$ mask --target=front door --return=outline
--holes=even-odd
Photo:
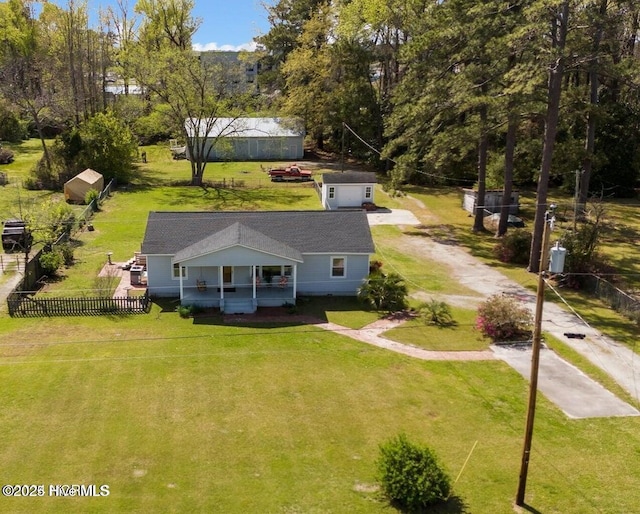
[[[232,285],[233,283],[233,267],[229,266],[223,266],[223,285],[225,286]]]

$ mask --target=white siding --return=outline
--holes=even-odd
[[[375,183],[353,184],[338,184],[334,183],[330,184],[323,183],[322,188],[322,205],[327,210],[331,210],[341,208],[360,208],[364,202],[374,202],[373,198],[375,187]],[[335,192],[334,199],[330,198],[329,192],[329,188],[334,188]],[[366,188],[371,187],[371,197],[366,199]]]

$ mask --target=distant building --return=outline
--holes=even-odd
[[[483,208],[486,216],[487,215],[500,212],[502,203],[503,190],[486,190]],[[477,191],[473,189],[464,188],[463,209],[471,213],[474,213],[477,207]],[[509,203],[509,214],[517,215],[519,208],[519,191],[513,191]]]
[[[144,95],[145,91],[143,87],[137,83],[136,79],[131,79],[125,83],[124,79],[123,79],[113,72],[108,72],[105,78],[104,85],[104,90],[105,98],[108,103],[113,103],[120,96],[130,96],[141,97]]]
[[[298,160],[304,157],[304,139],[305,133],[302,121],[295,118],[219,118],[213,121],[207,134],[196,134],[196,127],[200,126],[200,132],[204,132],[206,128],[206,121],[187,120],[185,126],[189,139],[196,137],[206,137],[204,151],[210,161],[232,160],[236,161],[257,160]],[[192,157],[188,154],[187,144],[187,159]]]
[[[225,83],[231,91],[251,92],[256,93],[259,91],[258,84],[259,62],[255,53],[246,51],[205,51],[199,53],[201,63],[205,66],[219,66],[221,74],[226,77]]]

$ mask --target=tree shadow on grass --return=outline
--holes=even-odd
[[[407,510],[393,504],[391,505],[396,508],[398,512],[405,514],[470,514],[471,512],[467,505],[461,497],[454,495],[455,496],[450,496],[446,502],[431,506],[427,508],[418,510]]]
[[[521,511],[523,512],[527,512],[533,514],[542,514],[541,511],[540,511],[533,507],[525,503],[525,504],[520,507]]]
[[[224,314],[216,307],[197,309],[184,320],[195,325],[228,326],[247,326],[265,328],[280,328],[284,326],[303,326],[328,322],[327,312],[341,311],[346,312],[368,310],[354,297],[299,297],[295,307],[259,307],[255,314]],[[160,308],[160,314],[177,313],[180,303],[178,298],[154,298],[152,302]]]

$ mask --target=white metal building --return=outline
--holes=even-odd
[[[209,161],[216,161],[229,160],[234,161],[257,160],[301,160],[304,155],[304,142],[305,130],[301,120],[294,118],[219,118],[210,123],[205,120],[188,119],[185,124],[189,138],[200,137],[206,138],[205,149]],[[208,124],[210,129],[206,134]]]

